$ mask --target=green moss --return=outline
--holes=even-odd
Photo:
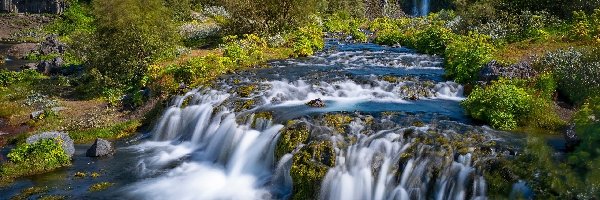
[[[40,197],[40,200],[61,200],[68,199],[64,196],[58,195],[47,195],[49,196],[44,196]]]
[[[252,127],[256,127],[256,123],[258,119],[262,119],[271,120],[273,119],[273,113],[271,112],[259,112],[254,114],[254,121],[252,123]]]
[[[12,197],[11,200],[24,200],[29,199],[34,195],[35,195],[47,192],[49,188],[45,187],[30,187],[23,190],[18,194]]]
[[[294,181],[292,199],[296,200],[303,199],[318,199],[321,182],[326,174],[328,169],[335,166],[335,152],[331,141],[320,141],[318,142],[313,142],[302,148],[299,152],[294,155],[290,173]]]
[[[133,120],[125,122],[119,123],[113,126],[86,130],[78,131],[73,131],[68,134],[73,139],[75,143],[88,143],[93,141],[98,138],[109,139],[118,139],[130,136],[134,134],[141,125],[140,120]]]
[[[13,178],[44,173],[61,167],[70,165],[71,163],[70,157],[66,154],[61,145],[60,142],[57,142],[52,139],[44,139],[32,144],[28,144],[24,143],[19,145],[13,149],[11,151],[7,156],[10,161],[0,165],[0,185],[4,185],[11,182],[15,179]]]
[[[88,189],[91,192],[95,192],[105,190],[110,187],[114,185],[114,183],[106,182],[102,182],[94,184]]]
[[[255,100],[253,99],[249,99],[251,100],[242,100],[235,102],[235,111],[237,112],[245,110],[247,110],[253,107],[255,103]]]
[[[251,85],[244,86],[238,87],[236,91],[239,96],[244,98],[248,97],[257,89],[256,85],[251,84]]]
[[[323,118],[325,125],[326,125],[333,128],[338,133],[344,133],[346,129],[346,126],[353,120],[352,117],[342,114],[328,114]]]
[[[278,143],[277,144],[275,152],[275,155],[277,159],[281,158],[284,154],[291,153],[295,149],[301,144],[304,144],[308,142],[310,135],[309,127],[306,123],[302,122],[294,121],[290,121],[285,128],[281,131]]]

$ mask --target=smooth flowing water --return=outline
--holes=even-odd
[[[321,199],[359,199],[363,200],[396,199],[486,199],[486,183],[479,164],[499,153],[510,153],[511,135],[476,126],[465,116],[459,102],[464,98],[462,85],[443,80],[443,60],[439,57],[419,54],[409,49],[388,47],[371,44],[346,44],[328,39],[326,50],[312,57],[272,61],[269,68],[253,69],[222,77],[211,88],[200,88],[174,98],[151,132],[119,144],[118,152],[113,157],[97,160],[76,154],[74,167],[53,173],[61,178],[46,178],[51,175],[21,180],[7,189],[0,189],[0,193],[9,195],[31,185],[53,185],[51,194],[63,194],[76,199],[285,199],[291,198],[294,183],[290,171],[295,155],[301,148],[279,157],[274,154],[282,130],[289,120],[300,120],[310,125],[310,140],[332,141],[335,151],[335,165],[329,169],[316,196]],[[332,113],[348,115],[353,119],[341,134],[323,123],[322,116]],[[80,180],[69,175],[80,170],[99,170],[106,174],[97,180]],[[91,193],[79,188],[101,180],[116,183],[107,191]],[[306,102],[320,98],[326,107],[309,107]],[[495,143],[484,148],[477,147],[491,141]],[[241,92],[241,88],[254,88],[248,92]],[[272,117],[265,117],[259,113],[271,113]],[[58,184],[71,185],[65,188]]]

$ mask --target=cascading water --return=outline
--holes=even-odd
[[[236,115],[225,108],[221,110],[216,109],[229,95],[212,90],[203,92],[193,91],[175,99],[174,105],[167,110],[152,133],[154,141],[130,147],[144,153],[148,156],[142,158],[138,165],[142,177],[152,177],[157,174],[162,174],[161,176],[144,180],[131,186],[130,197],[145,199],[264,199],[275,198],[268,185],[272,180],[274,162],[273,151],[278,131],[284,126],[267,124],[262,129],[256,130],[250,129],[250,125],[238,125],[236,121]],[[280,187],[287,187],[284,183]],[[188,105],[184,106],[186,100]]]
[[[484,163],[500,152],[506,154],[504,148],[516,142],[503,142],[507,137],[486,128],[471,126],[460,105],[464,89],[460,84],[444,80],[443,58],[421,54],[410,49],[366,44],[347,44],[328,39],[326,50],[308,58],[287,59],[270,62],[271,67],[241,71],[222,77],[209,88],[195,90],[174,98],[150,133],[118,146],[118,152],[112,157],[101,160],[74,159],[85,168],[73,168],[74,172],[105,170],[99,179],[68,179],[66,185],[92,184],[101,181],[116,183],[110,190],[91,193],[86,190],[52,189],[56,193],[64,193],[76,199],[265,199],[400,199],[486,199],[486,180],[481,176]],[[306,124],[303,140],[289,136],[287,130],[297,123]],[[307,102],[320,98],[324,107],[308,106]],[[8,192],[20,192],[27,184],[15,184]],[[515,184],[515,191],[526,193],[525,184]],[[298,171],[298,169],[310,170],[314,163],[320,171]],[[311,187],[303,188],[306,179]],[[280,149],[282,144],[294,145]],[[0,187],[0,194],[7,193]]]

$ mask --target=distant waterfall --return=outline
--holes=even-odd
[[[430,10],[430,0],[413,0],[413,5],[412,12],[413,16],[425,16],[429,14]]]

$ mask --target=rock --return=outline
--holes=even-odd
[[[485,67],[483,67],[479,73],[479,82],[483,84],[487,84],[502,77],[510,79],[519,78],[525,79],[537,76],[537,72],[531,67],[529,63],[525,62],[521,62],[508,66],[504,66],[492,59]]]
[[[320,98],[312,100],[305,104],[311,107],[325,107],[325,105],[324,101],[323,101]]]
[[[66,45],[60,42],[57,37],[56,35],[49,35],[40,45],[38,51],[41,55],[59,54],[63,54],[64,53],[66,49]]]
[[[0,11],[18,13],[42,13],[61,14],[65,10],[66,4],[64,0],[0,0]]]
[[[98,138],[91,147],[87,150],[86,155],[86,156],[91,157],[100,157],[109,155],[113,153],[114,151],[111,142],[108,141],[103,139]]]
[[[60,72],[60,69],[61,67],[64,63],[63,59],[61,57],[57,57],[50,61],[43,61],[39,62],[37,66],[37,70],[41,73],[48,74],[55,74]]]
[[[572,151],[580,144],[581,140],[576,133],[575,128],[575,124],[571,124],[567,126],[567,127],[563,132],[563,136],[566,142],[566,144],[565,144],[567,152],[571,152]]]
[[[38,110],[40,111],[35,111],[30,114],[30,119],[39,119],[39,118],[43,113],[44,115],[44,110]]]
[[[31,144],[36,142],[42,139],[53,139],[60,144],[65,152],[68,156],[72,157],[75,152],[74,144],[72,139],[71,139],[67,133],[61,132],[46,132],[37,134],[31,136],[26,139],[26,143]]]

